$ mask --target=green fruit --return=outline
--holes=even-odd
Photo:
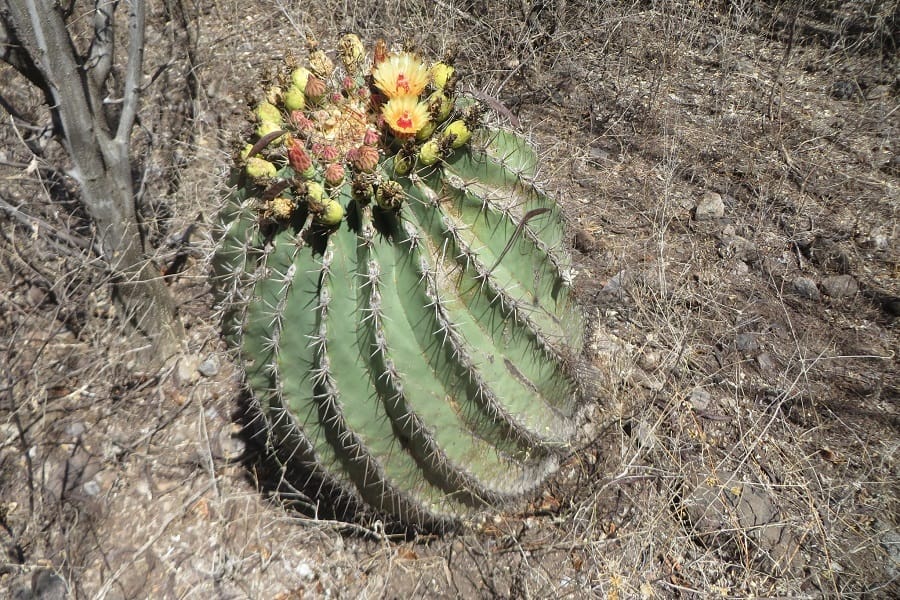
[[[449,124],[447,128],[443,131],[445,136],[455,136],[451,144],[452,148],[456,149],[460,148],[468,142],[471,137],[471,132],[463,120],[456,120]]]
[[[280,125],[283,121],[280,110],[274,105],[267,101],[263,101],[256,107],[255,114],[259,122],[271,122]]]
[[[432,93],[429,97],[426,102],[428,106],[432,121],[440,123],[446,120],[449,116],[454,106],[452,100],[442,91],[439,90]]]
[[[315,181],[311,181],[306,184],[306,194],[311,202],[321,202],[325,196],[325,190],[321,183]]]
[[[275,177],[277,173],[277,169],[274,164],[262,158],[256,157],[249,157],[247,161],[245,169],[247,174],[255,183],[259,183]]]
[[[261,121],[257,127],[256,132],[257,136],[261,138],[271,133],[282,129],[282,124],[269,121]],[[282,142],[285,136],[279,136],[269,144],[278,144]]]
[[[290,78],[293,85],[294,86],[301,90],[305,90],[310,73],[311,74],[309,70],[303,67],[298,67],[291,72]]]
[[[439,145],[436,140],[430,140],[421,146],[418,153],[418,162],[424,166],[430,166],[435,164],[441,157],[441,153]]]
[[[240,161],[246,161],[248,158],[250,153],[253,148],[253,144],[248,143],[242,148],[239,154]]]
[[[288,111],[303,110],[306,104],[304,92],[299,88],[293,85],[291,85],[284,94],[283,98],[284,106]]]
[[[391,210],[395,211],[400,209],[405,192],[401,184],[395,181],[389,180],[383,182],[379,187],[376,193],[376,202],[380,208],[387,210]]]
[[[453,74],[455,69],[451,66],[443,62],[437,62],[432,67],[431,72],[433,84],[438,90],[442,90],[446,85],[448,81]]]
[[[416,132],[415,137],[417,141],[424,141],[429,139],[433,134],[436,128],[435,122],[429,120],[425,125]]]
[[[393,157],[393,172],[395,176],[403,176],[408,174],[411,170],[412,162],[410,158],[402,153],[399,153]]]
[[[345,212],[343,206],[336,200],[329,199],[324,202],[320,211],[316,216],[315,219],[319,224],[331,227],[338,225],[343,218]]]

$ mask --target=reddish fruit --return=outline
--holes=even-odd
[[[345,175],[345,171],[344,166],[340,163],[331,163],[326,168],[324,172],[324,178],[326,185],[333,187],[339,186],[343,182]]]
[[[306,96],[314,100],[319,100],[324,96],[327,90],[325,82],[317,77],[313,76],[309,76],[306,86],[305,91]]]
[[[362,172],[367,173],[372,173],[378,164],[380,157],[378,150],[371,146],[362,145],[348,152],[348,158],[356,169]]]

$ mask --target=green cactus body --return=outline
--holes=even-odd
[[[581,355],[581,315],[570,293],[570,265],[559,207],[533,183],[539,159],[521,137],[504,129],[474,128],[471,141],[457,149],[446,148],[438,163],[395,179],[402,201],[379,205],[352,198],[353,176],[330,191],[347,213],[338,227],[319,226],[309,191],[321,182],[302,183],[286,165],[270,180],[252,179],[236,168],[214,264],[216,288],[224,311],[226,336],[240,351],[246,382],[270,433],[274,453],[282,463],[303,474],[303,488],[344,503],[353,512],[371,511],[417,527],[442,530],[483,508],[506,505],[535,489],[558,465],[573,434],[579,391],[569,365]],[[298,206],[285,222],[265,215],[266,199],[296,185]],[[379,188],[379,178],[394,172],[389,139],[382,149],[386,156],[374,175],[356,173]],[[277,150],[267,150],[275,163],[285,165]],[[360,157],[349,150],[346,168]]]

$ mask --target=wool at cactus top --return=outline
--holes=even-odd
[[[239,351],[247,385],[268,431],[273,457],[284,466],[293,486],[344,518],[384,517],[424,529],[445,529],[482,510],[509,505],[535,489],[557,466],[571,439],[580,391],[570,369],[582,352],[582,318],[571,291],[570,263],[559,206],[533,182],[539,161],[531,147],[516,133],[490,125],[484,108],[457,90],[457,74],[450,58],[428,65],[413,52],[392,52],[378,42],[370,59],[358,37],[346,34],[338,43],[338,65],[314,42],[305,65],[289,58],[282,73],[263,87],[253,109],[254,132],[235,161],[214,268],[226,335]]]

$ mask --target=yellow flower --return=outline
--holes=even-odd
[[[413,54],[406,52],[402,52],[389,55],[388,59],[378,64],[373,75],[376,86],[389,98],[396,98],[404,96],[417,96],[424,88],[428,82],[429,72],[419,59]]]
[[[390,99],[381,110],[385,121],[394,132],[399,135],[413,135],[428,122],[429,116],[427,105],[417,101],[416,96],[404,96]]]

